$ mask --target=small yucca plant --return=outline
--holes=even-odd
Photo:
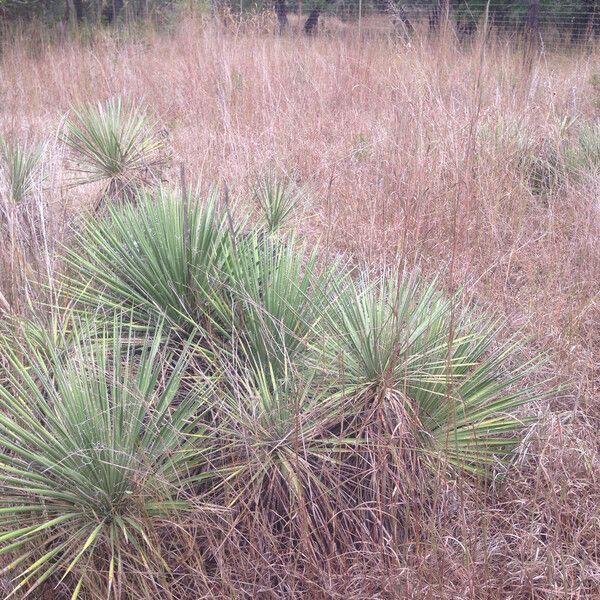
[[[593,174],[597,174],[600,169],[600,123],[583,125],[580,131],[576,141],[573,145],[567,147],[564,152],[566,165],[573,172],[579,174],[587,172]]]
[[[280,230],[288,221],[299,204],[304,192],[293,184],[285,182],[279,179],[270,176],[265,178],[256,185],[254,189],[254,199],[256,204],[259,209],[259,213],[262,223],[270,233],[274,233]]]
[[[29,148],[19,143],[11,145],[0,137],[0,178],[6,199],[13,205],[18,205],[30,197],[38,181],[38,173],[41,156],[41,148]]]
[[[73,111],[73,118],[67,121],[63,139],[71,153],[70,169],[76,174],[75,185],[96,182],[104,182],[105,186],[102,197],[111,200],[131,197],[137,188],[145,184],[157,181],[166,160],[164,138],[160,135],[157,125],[148,118],[144,109],[116,98],[103,103],[85,105],[79,109]]]
[[[300,368],[286,358],[298,352],[280,347],[275,354],[275,362],[264,360],[250,349],[242,350],[240,359],[222,362],[219,372],[222,383],[214,404],[214,419],[210,430],[218,448],[216,460],[225,476],[223,486],[224,502],[242,514],[241,518],[253,520],[255,533],[284,536],[291,545],[302,543],[306,552],[318,554],[336,543],[332,528],[340,535],[337,540],[361,528],[361,515],[348,511],[354,504],[342,482],[355,475],[344,464],[344,453],[348,440],[339,435],[339,424],[343,422],[346,405],[340,398],[328,395],[327,386],[320,386],[312,377],[316,372]],[[286,356],[284,366],[280,362],[280,356]]]
[[[132,331],[115,322],[113,327],[90,336],[87,325],[54,347],[55,338],[44,339],[37,328],[23,328],[21,344],[13,336],[2,338],[3,369],[0,388],[0,553],[11,560],[5,570],[13,575],[15,588],[30,594],[49,579],[67,585],[74,600],[83,589],[87,598],[135,597],[162,580],[168,568],[161,554],[157,530],[178,511],[189,509],[188,493],[195,481],[202,478],[206,448],[198,422],[202,402],[197,392],[184,392],[181,384],[189,354],[184,349],[177,358],[164,351],[157,336],[154,340],[134,339]]]
[[[75,276],[67,284],[67,294],[83,307],[108,310],[130,309],[137,326],[147,329],[163,318],[169,327],[187,335],[194,331],[207,349],[236,334],[237,341],[253,349],[256,359],[269,360],[274,366],[283,364],[285,357],[277,352],[283,345],[288,353],[299,349],[315,331],[314,326],[326,302],[324,288],[330,275],[328,269],[317,271],[317,254],[304,252],[293,240],[279,243],[257,232],[243,234],[229,222],[226,213],[217,207],[217,193],[211,192],[205,201],[161,190],[138,194],[135,203],[117,207],[110,207],[106,219],[85,221],[77,238],[77,244],[66,253],[66,262]]]
[[[35,217],[36,211],[32,210],[35,190],[42,180],[40,165],[41,149],[28,147],[20,143],[10,144],[0,138],[0,248],[0,314],[11,311],[22,305],[26,283],[26,274],[30,269],[32,261],[36,256],[33,250],[39,234],[37,227],[40,221]]]

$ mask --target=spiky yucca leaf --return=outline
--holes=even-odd
[[[107,217],[101,220],[88,218],[77,237],[76,245],[67,251],[67,264],[76,276],[67,283],[66,294],[94,311],[96,307],[113,310],[123,307],[133,308],[133,318],[138,325],[148,327],[165,318],[169,327],[182,331],[214,325],[219,328],[220,319],[230,319],[228,306],[223,303],[220,288],[221,276],[231,258],[232,240],[226,217],[217,207],[217,192],[211,192],[202,205],[197,196],[184,198],[181,192],[156,191],[139,193],[135,204],[109,208]]]
[[[305,350],[319,332],[318,324],[327,301],[328,288],[336,274],[335,266],[324,269],[317,268],[317,251],[308,252],[293,240],[279,241],[259,233],[250,233],[238,244],[229,268],[230,272],[228,280],[231,286],[232,299],[236,307],[237,318],[234,328],[239,334],[240,341],[247,345],[247,354],[255,364],[268,365],[279,375],[287,362],[297,363],[298,354]]]
[[[523,380],[536,365],[526,364],[505,375],[501,368],[518,349],[517,344],[509,344],[498,351],[493,349],[498,324],[482,322],[456,308],[457,299],[446,299],[436,291],[435,283],[426,286],[415,277],[407,278],[391,272],[375,283],[356,284],[337,295],[328,314],[330,341],[319,358],[330,380],[339,381],[340,388],[348,394],[354,394],[361,406],[369,396],[374,400],[395,399],[388,405],[389,431],[395,431],[408,416],[422,428],[423,453],[430,454],[440,453],[449,465],[483,475],[507,456],[518,440],[518,433],[526,422],[515,413],[520,406],[539,397],[539,389],[524,385]]]
[[[261,218],[265,226],[270,233],[275,233],[287,222],[303,197],[302,191],[293,185],[270,176],[261,180],[254,188],[254,199],[260,211]]]
[[[81,335],[70,336],[68,352],[55,352],[37,336],[16,346],[14,339],[2,339],[2,349],[6,362],[3,384],[0,388],[0,553],[12,557],[7,570],[16,575],[15,589],[33,590],[52,575],[72,582],[73,599],[87,582],[103,589],[104,598],[115,585],[128,590],[160,574],[152,572],[152,566],[163,565],[153,529],[175,510],[189,508],[185,491],[201,474],[206,449],[197,422],[200,406],[198,392],[182,393],[181,383],[188,357],[185,348],[178,358],[165,355],[158,340],[130,341],[132,332],[115,321],[114,327],[91,340],[83,327]]]
[[[10,145],[0,137],[0,178],[7,193],[8,199],[12,204],[17,205],[24,201],[32,193],[37,181],[37,172],[41,156],[41,150],[38,148],[31,149],[19,144]]]
[[[120,98],[114,98],[104,103],[88,104],[73,112],[73,118],[66,123],[63,140],[72,153],[71,169],[78,175],[74,183],[79,184],[101,181],[106,183],[105,193],[109,199],[129,197],[135,188],[144,182],[156,180],[165,161],[165,140],[159,135],[156,124],[149,120],[143,108],[125,102]]]

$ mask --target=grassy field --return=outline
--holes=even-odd
[[[163,573],[147,575],[160,560],[119,557],[137,577],[132,593],[126,575],[111,563],[109,550],[95,563],[84,556],[60,585],[57,572],[48,579],[58,590],[42,597],[70,598],[82,570],[120,571],[107,592],[118,598],[336,598],[523,599],[596,598],[600,596],[600,109],[600,53],[592,49],[533,52],[526,57],[516,45],[494,39],[461,47],[450,34],[406,42],[381,35],[352,36],[346,27],[314,39],[270,34],[267,26],[221,27],[188,18],[169,31],[114,35],[106,31],[49,44],[40,31],[18,34],[5,43],[0,58],[0,132],[8,143],[42,148],[36,172],[21,208],[11,216],[5,182],[0,255],[0,312],[27,317],[56,314],[51,304],[67,304],[59,289],[62,273],[84,271],[96,258],[65,257],[65,249],[82,242],[98,252],[106,250],[99,216],[82,228],[82,216],[98,205],[102,182],[75,185],[77,157],[65,139],[65,121],[74,122],[73,109],[119,97],[145,109],[160,141],[160,178],[165,189],[198,185],[203,198],[218,184],[217,203],[230,199],[235,222],[260,219],[252,190],[267,175],[303,188],[284,230],[295,229],[297,241],[316,248],[315,273],[336,259],[373,278],[391,270],[438,278],[437,287],[453,298],[448,313],[450,338],[464,308],[502,320],[486,351],[494,354],[516,333],[521,341],[499,370],[504,373],[544,353],[549,360],[517,384],[526,393],[542,381],[547,392],[517,411],[518,419],[537,418],[525,430],[508,467],[490,479],[438,468],[433,481],[409,449],[396,461],[396,451],[355,451],[362,468],[355,492],[365,503],[348,510],[343,489],[316,511],[287,500],[296,493],[311,504],[313,471],[281,462],[265,487],[220,486],[225,499],[214,495],[190,514],[162,520],[153,532],[166,566]],[[241,407],[251,385],[266,390],[250,374],[218,409],[243,424]],[[6,390],[18,386],[7,373],[31,368],[22,356],[9,357],[3,340]],[[209,422],[232,437],[218,452],[220,462],[245,428]],[[255,456],[235,475],[253,481],[263,459]],[[320,484],[344,479],[333,464],[319,467]],[[107,597],[99,574],[79,597]],[[72,529],[80,547],[110,544]],[[98,369],[110,369],[110,342],[105,345]],[[169,362],[158,348],[150,348],[147,361]],[[176,365],[168,375],[185,387],[187,378]],[[124,217],[123,232],[134,231],[138,216]],[[211,346],[195,363],[211,360],[221,351]],[[153,378],[148,370],[137,386],[150,390]],[[264,515],[258,507],[262,494],[272,501]],[[94,361],[81,340],[76,355]],[[231,515],[228,509],[242,497],[244,510]],[[342,351],[328,348],[325,359],[334,361]],[[314,440],[316,462],[327,452]],[[101,281],[102,271],[90,267],[86,274]],[[253,343],[266,355],[258,328]],[[324,312],[334,293],[313,309]],[[113,322],[116,339],[128,336]],[[155,394],[168,398],[166,381]],[[353,418],[371,418],[354,407]],[[101,235],[91,244],[96,224]],[[73,358],[72,373],[82,368]]]

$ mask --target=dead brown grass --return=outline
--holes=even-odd
[[[185,579],[189,597],[318,598],[596,598],[600,596],[600,294],[600,181],[594,172],[561,171],[561,177],[540,193],[532,192],[524,159],[546,156],[575,138],[579,127],[600,117],[590,80],[600,56],[595,52],[545,53],[526,63],[518,50],[499,41],[459,48],[452,39],[417,39],[408,44],[386,37],[331,35],[312,40],[208,26],[186,19],[171,34],[151,33],[129,40],[98,32],[93,43],[70,41],[45,47],[23,38],[5,46],[0,61],[0,130],[6,137],[47,143],[44,167],[50,175],[38,191],[37,210],[44,211],[45,233],[33,251],[37,266],[49,272],[53,243],[63,238],[66,224],[96,197],[90,190],[65,188],[64,158],[55,136],[68,109],[79,103],[120,95],[145,102],[164,125],[173,146],[173,181],[183,162],[187,173],[207,184],[222,180],[243,197],[259,176],[276,171],[311,188],[296,223],[307,240],[322,239],[328,254],[343,254],[359,265],[374,268],[392,260],[428,274],[441,274],[448,288],[465,287],[465,300],[496,310],[508,320],[510,330],[523,329],[531,338],[531,352],[542,349],[551,354],[548,369],[558,377],[566,391],[547,405],[537,407],[541,422],[530,432],[508,477],[485,491],[464,483],[441,488],[433,510],[419,525],[421,535],[392,556],[367,547],[353,556],[330,554],[318,566],[311,557],[291,556],[285,539],[253,540],[251,523],[241,538],[213,536],[218,579],[211,578],[211,565],[189,569],[204,576],[197,584]],[[4,239],[0,292],[16,306],[24,307],[23,286],[9,269],[13,250]],[[241,547],[234,566],[226,561]]]

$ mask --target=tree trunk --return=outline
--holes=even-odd
[[[405,8],[401,5],[397,10],[394,16],[394,23],[397,29],[401,29],[406,36],[411,36],[415,31],[414,27],[408,17]]]
[[[68,31],[70,19],[71,11],[71,0],[65,0],[65,6],[62,19],[61,26],[61,35],[63,40],[66,39]]]
[[[509,14],[508,7],[504,4],[500,6],[494,7],[491,11],[491,23],[499,30],[504,31],[508,30],[509,26]]]
[[[83,0],[73,0],[76,18],[77,23],[81,23],[83,19],[84,15],[84,13]]]
[[[539,14],[539,0],[529,0],[525,33],[525,52],[524,56],[525,64],[529,69],[533,63],[534,52],[537,46],[538,36]]]
[[[277,17],[278,21],[279,33],[283,33],[286,29],[288,25],[288,21],[286,1],[284,0],[275,0],[275,10]]]
[[[527,43],[530,49],[536,44],[537,40],[540,11],[540,0],[529,0],[529,6],[527,9],[527,22],[525,26],[525,33],[527,37]]]
[[[313,35],[316,33],[316,29],[321,11],[321,8],[314,8],[309,14],[304,26],[304,31],[306,35]]]
[[[528,8],[526,26],[527,35],[531,38],[537,36],[539,21],[539,0],[529,0],[529,4]]]
[[[415,32],[414,27],[408,17],[405,9],[403,5],[398,5],[392,0],[388,0],[385,2],[377,2],[376,6],[378,11],[384,14],[388,14],[391,18],[392,23],[394,26],[395,30],[406,38],[408,38]]]
[[[70,20],[71,8],[71,0],[65,0],[65,7],[63,15],[62,22],[63,29],[66,29]]]
[[[108,23],[111,24],[116,21],[120,14],[124,4],[124,0],[112,0],[105,9],[103,13]]]
[[[324,3],[317,7],[311,10],[307,19],[304,26],[304,32],[308,35],[312,35],[316,33],[318,23],[320,15],[325,5],[332,4],[336,0],[324,0]]]

